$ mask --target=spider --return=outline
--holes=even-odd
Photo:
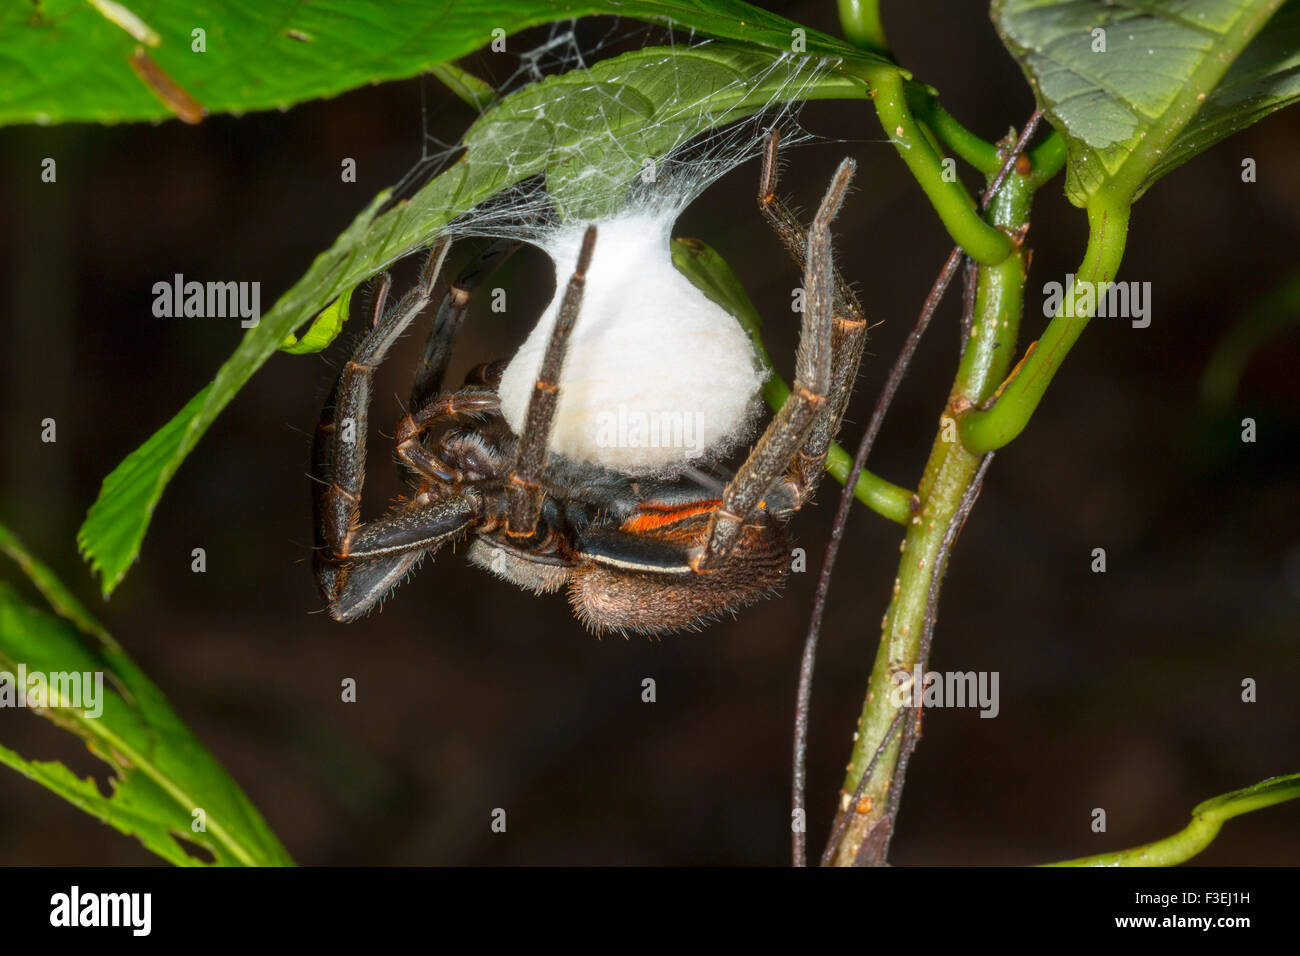
[[[409,409],[395,430],[396,456],[413,491],[383,517],[363,523],[360,516],[372,374],[398,337],[428,305],[450,243],[435,242],[414,288],[388,309],[389,276],[380,277],[372,325],[344,366],[322,413],[313,444],[314,572],[329,612],[336,621],[356,621],[384,599],[425,557],[447,544],[469,538],[469,560],[538,595],[567,587],[574,614],[594,632],[658,634],[693,628],[773,594],[788,576],[791,551],[784,524],[815,492],[850,395],[867,332],[861,306],[833,265],[829,227],[842,202],[856,166],[850,158],[840,163],[808,231],[776,195],[778,136],[767,139],[758,197],[761,211],[804,274],[805,298],[793,391],[725,487],[696,472],[670,478],[637,477],[547,452],[568,338],[580,313],[584,283],[597,238],[596,226],[587,228],[518,436],[504,423],[496,390],[505,362],[484,363],[471,371],[459,391],[442,390],[453,342],[473,291],[485,272],[519,244],[497,241],[449,285],[416,372]]]

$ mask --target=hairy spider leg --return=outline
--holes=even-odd
[[[733,550],[745,522],[775,484],[787,471],[803,445],[814,420],[823,414],[828,405],[833,381],[832,350],[834,307],[833,259],[829,226],[840,207],[856,166],[852,159],[844,159],[837,170],[808,232],[804,278],[805,304],[792,391],[723,493],[722,503],[710,518],[705,546],[693,565],[699,571],[714,570]]]
[[[813,423],[791,471],[799,502],[803,503],[813,496],[823,475],[829,446],[839,428],[851,397],[867,336],[868,323],[859,300],[836,267],[834,271],[834,330],[832,342],[833,374],[830,400]],[[806,269],[807,251],[807,232],[801,221],[777,195],[779,172],[778,162],[779,130],[772,129],[767,139],[758,194],[759,209],[800,269]]]
[[[521,245],[521,241],[500,239],[494,241],[475,257],[449,285],[426,343],[424,352],[414,376],[410,399],[410,408],[417,411],[437,397],[442,389],[454,342],[472,295],[482,281],[508,259]]]
[[[413,289],[391,311],[386,306],[392,278],[386,273],[380,277],[371,329],[360,340],[337,378],[316,430],[313,446],[313,476],[316,480],[314,500],[319,556],[325,551],[338,555],[346,553],[346,537],[359,523],[359,507],[364,478],[365,453],[372,377],[374,369],[428,299],[421,300],[419,288]],[[447,243],[441,243],[432,250],[422,275],[437,271],[447,250]]]
[[[446,422],[450,419],[477,419],[481,421],[499,412],[500,408],[498,396],[491,389],[472,390],[467,388],[452,394],[439,395],[414,412],[408,413],[399,421],[395,437],[395,450],[398,460],[421,477],[433,483],[451,483],[463,481],[465,476],[439,458],[423,441],[424,434],[432,427]]]
[[[426,504],[409,502],[400,510],[357,528],[352,554],[338,575],[335,593],[327,597],[329,614],[337,621],[350,622],[361,618],[414,571],[425,556],[466,531],[480,516],[477,502],[460,495],[450,495]]]
[[[444,240],[433,246],[416,286],[390,310],[384,311],[389,283],[381,279],[374,326],[362,339],[341,372],[317,429],[313,452],[314,503],[317,534],[314,564],[317,581],[332,618],[348,622],[360,616],[406,575],[429,549],[436,547],[465,528],[475,517],[476,504],[461,496],[451,496],[429,503],[416,498],[397,512],[365,525],[360,519],[368,417],[374,370],[412,320],[426,308],[450,243]]]
[[[448,286],[429,334],[413,380],[409,413],[399,422],[396,434],[396,452],[399,462],[424,478],[445,482],[457,481],[462,477],[440,460],[423,441],[425,432],[449,418],[468,417],[481,419],[499,412],[499,400],[494,389],[485,381],[480,393],[466,394],[467,389],[449,396],[441,393],[455,341],[473,293],[482,281],[521,246],[520,240],[495,240],[477,255]],[[403,474],[403,480],[409,480],[410,474]]]
[[[507,504],[506,535],[518,538],[531,537],[536,531],[544,495],[541,483],[559,392],[559,382],[568,342],[580,310],[583,293],[597,235],[596,227],[592,225],[586,230],[574,272],[570,278],[558,311],[556,323],[548,342],[528,406],[506,490]]]

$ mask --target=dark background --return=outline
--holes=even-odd
[[[322,614],[309,569],[308,435],[345,344],[316,357],[275,356],[220,417],[166,490],[136,565],[107,605],[76,554],[74,535],[104,476],[195,394],[239,341],[236,320],[153,318],[151,285],[167,278],[261,280],[266,310],[378,190],[400,179],[421,155],[421,81],[411,79],[273,113],[177,124],[0,131],[0,263],[4,357],[0,517],[83,596],[249,794],[300,863],[528,863],[781,864],[789,859],[790,728],[801,640],[838,487],[833,482],[793,526],[812,566],[779,597],[705,631],[656,641],[591,638],[570,616],[563,596],[534,598],[444,553],[364,623],[338,626]],[[1296,270],[1300,236],[1299,113],[1276,114],[1169,175],[1137,205],[1121,277],[1154,284],[1151,328],[1098,319],[1075,349],[1026,433],[999,455],[951,563],[932,665],[1001,672],[1001,716],[981,721],[974,710],[930,712],[910,773],[892,857],[897,864],[1026,864],[1126,847],[1176,831],[1199,800],[1300,767],[1300,517],[1297,459],[1300,332],[1277,335],[1251,360],[1232,409],[1201,408],[1197,383],[1219,339]],[[851,446],[950,243],[866,104],[811,105],[802,124],[829,141],[789,153],[783,190],[804,210],[815,204],[840,156],[856,156],[860,175],[836,233],[839,262],[877,321],[843,441]],[[812,845],[819,848],[830,821],[897,560],[899,529],[860,508],[854,513],[830,600],[812,712],[809,786]],[[886,26],[899,61],[939,89],[948,109],[989,140],[1024,121],[1034,104],[978,3],[887,3]],[[704,238],[730,261],[769,320],[768,346],[788,377],[795,343],[788,302],[799,277],[753,207],[756,162],[731,174],[685,213],[677,233]],[[16,774],[0,770],[0,863],[150,863],[152,854]],[[902,485],[917,482],[956,364],[957,296],[943,308],[883,431],[871,467]],[[500,274],[513,309],[504,317],[480,307],[463,335],[457,367],[510,353],[552,293],[549,263],[530,251]],[[1063,200],[1059,180],[1039,194],[1023,340],[1041,331],[1041,285],[1076,270],[1086,237],[1084,215]],[[1236,819],[1198,863],[1279,864],[1300,860],[1300,804]],[[30,757],[62,757],[84,772],[103,772],[76,742],[27,712],[3,711],[0,740]],[[374,421],[390,436],[419,341],[409,336],[380,382]],[[454,143],[474,115],[431,79],[423,83],[429,132]],[[804,24],[838,33],[829,1],[767,4]],[[370,501],[398,492],[383,435],[375,435]],[[516,63],[481,55],[469,65],[500,80]],[[42,157],[58,159],[58,185],[39,183]],[[1238,441],[1242,416],[1259,420],[1257,444]],[[359,183],[339,182],[341,157],[357,158]],[[359,703],[339,703],[342,678],[358,679]],[[492,808],[508,809],[508,834],[489,833]],[[58,420],[58,444],[39,442],[42,418]],[[1092,548],[1107,548],[1109,572],[1089,572]],[[207,549],[208,573],[190,573],[191,548]],[[1259,681],[1259,703],[1240,702],[1242,678]],[[1090,832],[1092,808],[1107,809],[1109,833]],[[640,702],[642,678],[657,679],[658,703]],[[1241,183],[1242,158],[1257,159],[1258,183]]]

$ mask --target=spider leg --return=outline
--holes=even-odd
[[[834,277],[829,225],[841,205],[856,164],[848,158],[840,164],[808,232],[804,282],[805,307],[792,392],[723,493],[721,505],[713,513],[707,530],[705,547],[693,565],[700,571],[712,569],[729,555],[741,533],[743,523],[765,497],[774,483],[791,468],[815,420],[824,414],[830,401],[833,382],[832,349],[834,310]]]
[[[418,410],[438,394],[442,387],[453,344],[472,295],[482,280],[488,276],[518,249],[521,243],[514,240],[496,240],[474,258],[449,285],[426,343],[424,353],[416,371],[411,392],[410,407]]]
[[[431,428],[453,419],[468,418],[482,419],[500,412],[500,401],[495,392],[490,390],[463,389],[454,393],[435,396],[422,407],[408,414],[399,422],[396,433],[396,455],[401,462],[418,474],[430,479],[447,482],[456,481],[462,477],[438,458],[422,441],[424,433]]]
[[[528,537],[535,534],[543,498],[541,483],[559,391],[559,380],[568,342],[580,310],[582,297],[596,239],[596,226],[589,226],[585,233],[575,269],[567,285],[528,406],[506,490],[507,506],[506,533],[512,537]]]
[[[838,270],[834,268],[834,321],[832,342],[833,368],[830,400],[815,420],[793,466],[791,478],[795,485],[798,499],[802,503],[813,494],[823,474],[828,448],[838,429],[848,406],[865,342],[868,324],[859,301]],[[760,210],[800,268],[805,270],[807,259],[807,235],[800,220],[777,195],[779,131],[772,129],[766,145],[758,194]]]
[[[402,332],[428,304],[436,277],[450,244],[442,240],[433,247],[422,270],[418,284],[390,310],[385,311],[389,281],[385,275],[377,295],[374,326],[363,337],[339,375],[316,430],[313,446],[313,502],[315,533],[315,567],[318,584],[326,600],[334,600],[341,582],[337,562],[349,555],[350,539],[360,526],[360,506],[364,475],[367,426],[373,373]]]
[[[448,287],[424,346],[424,350],[413,379],[409,407],[412,411],[398,425],[396,449],[400,476],[404,482],[410,482],[417,475],[448,481],[456,476],[444,465],[422,441],[425,432],[442,418],[476,414],[477,403],[465,402],[454,408],[445,407],[441,391],[455,340],[473,293],[483,279],[496,270],[523,243],[512,240],[496,240],[474,257]],[[499,410],[499,404],[481,406],[485,414]]]
[[[477,502],[461,495],[454,495],[422,504],[419,499],[400,510],[355,529],[345,562],[328,566],[331,589],[327,596],[329,612],[334,619],[343,622],[355,620],[363,615],[403,580],[425,555],[464,531],[479,515]]]

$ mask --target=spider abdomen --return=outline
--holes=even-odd
[[[688,556],[704,546],[713,503],[709,507],[688,510],[674,521],[661,513],[640,513],[625,523],[626,554],[619,554],[616,536],[605,537],[598,554],[589,549],[569,580],[569,599],[574,612],[593,632],[630,632],[650,635],[696,629],[717,616],[733,612],[773,594],[784,584],[790,565],[789,541],[782,525],[763,511],[746,523],[728,561],[713,570],[701,572],[690,568]],[[681,556],[674,566],[673,555]]]

